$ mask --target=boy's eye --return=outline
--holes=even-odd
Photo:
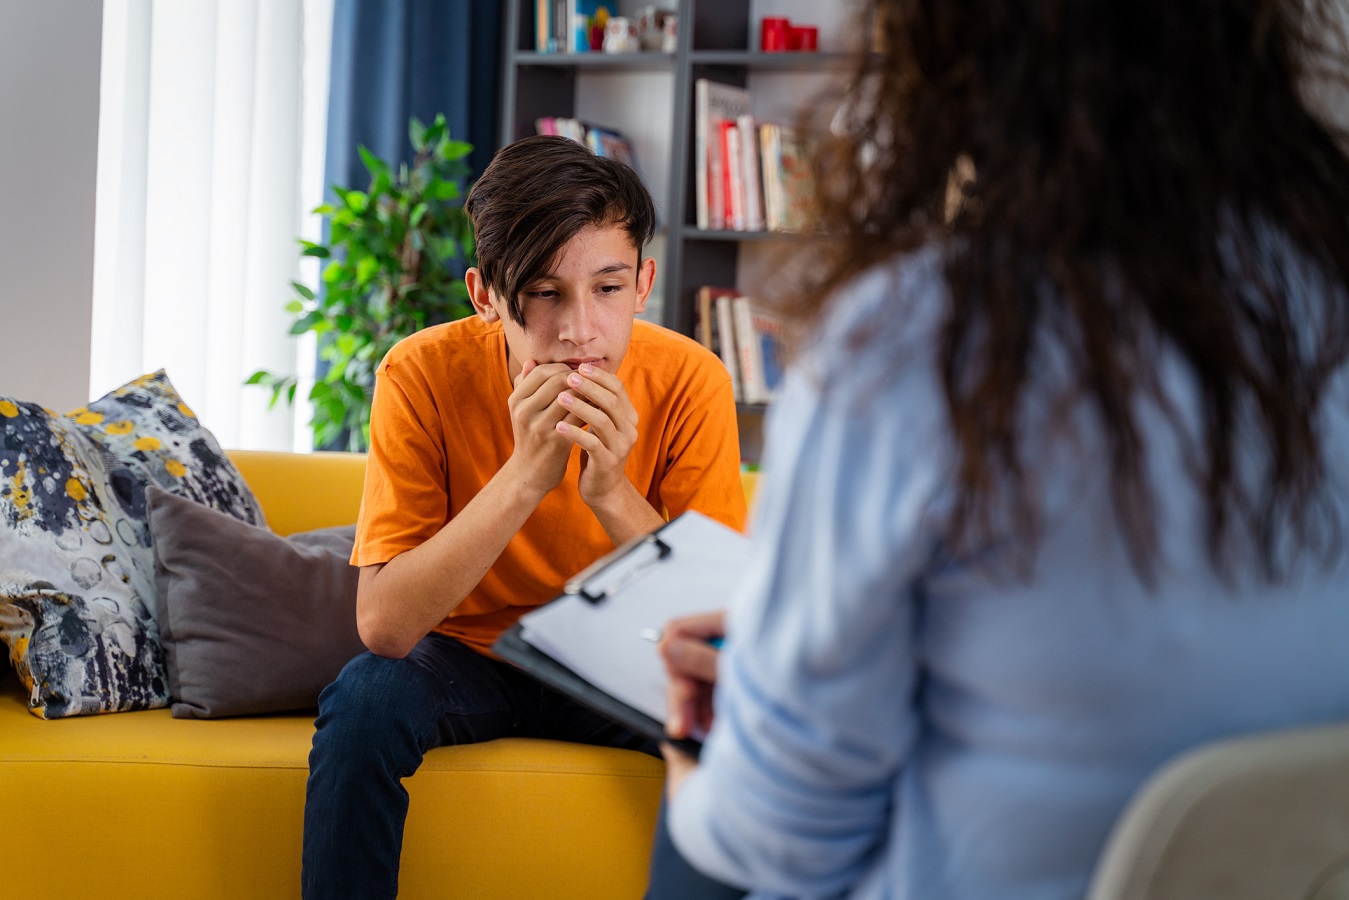
[[[559,296],[557,291],[550,289],[541,289],[532,291],[526,291],[526,296],[531,299],[552,299]]]
[[[601,285],[599,289],[601,293],[610,294],[622,291],[624,286],[620,284],[607,284],[605,285]]]

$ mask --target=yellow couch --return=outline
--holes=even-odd
[[[291,898],[299,895],[300,843],[312,715],[298,714],[221,720],[172,719],[166,710],[44,721],[26,712],[17,678],[0,675],[0,798],[14,851],[0,874],[0,897],[84,898],[92,896],[184,900]],[[649,845],[663,782],[663,763],[640,753],[536,740],[506,739],[480,745],[433,749],[419,772],[405,783],[411,796],[400,878],[402,898],[638,898],[645,887]],[[350,454],[296,454],[235,451],[230,453],[263,506],[271,526],[280,534],[354,522],[358,508],[365,458]]]

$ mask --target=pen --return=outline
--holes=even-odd
[[[644,639],[651,642],[659,642],[663,634],[662,629],[649,627],[645,627],[639,630],[639,636]],[[719,650],[723,648],[724,644],[724,638],[720,636],[717,636],[706,639],[706,643],[715,649]]]

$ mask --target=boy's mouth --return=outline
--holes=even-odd
[[[582,364],[589,364],[598,366],[603,362],[603,358],[587,357],[589,358],[580,358],[563,360],[564,363],[574,370],[578,369]]]

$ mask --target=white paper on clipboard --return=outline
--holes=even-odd
[[[586,577],[568,584],[568,593],[521,618],[523,639],[602,691],[658,720],[665,721],[667,679],[656,645],[650,638],[673,618],[725,609],[744,565],[748,548],[748,537],[694,510],[674,518],[647,540],[627,545],[582,574]]]

